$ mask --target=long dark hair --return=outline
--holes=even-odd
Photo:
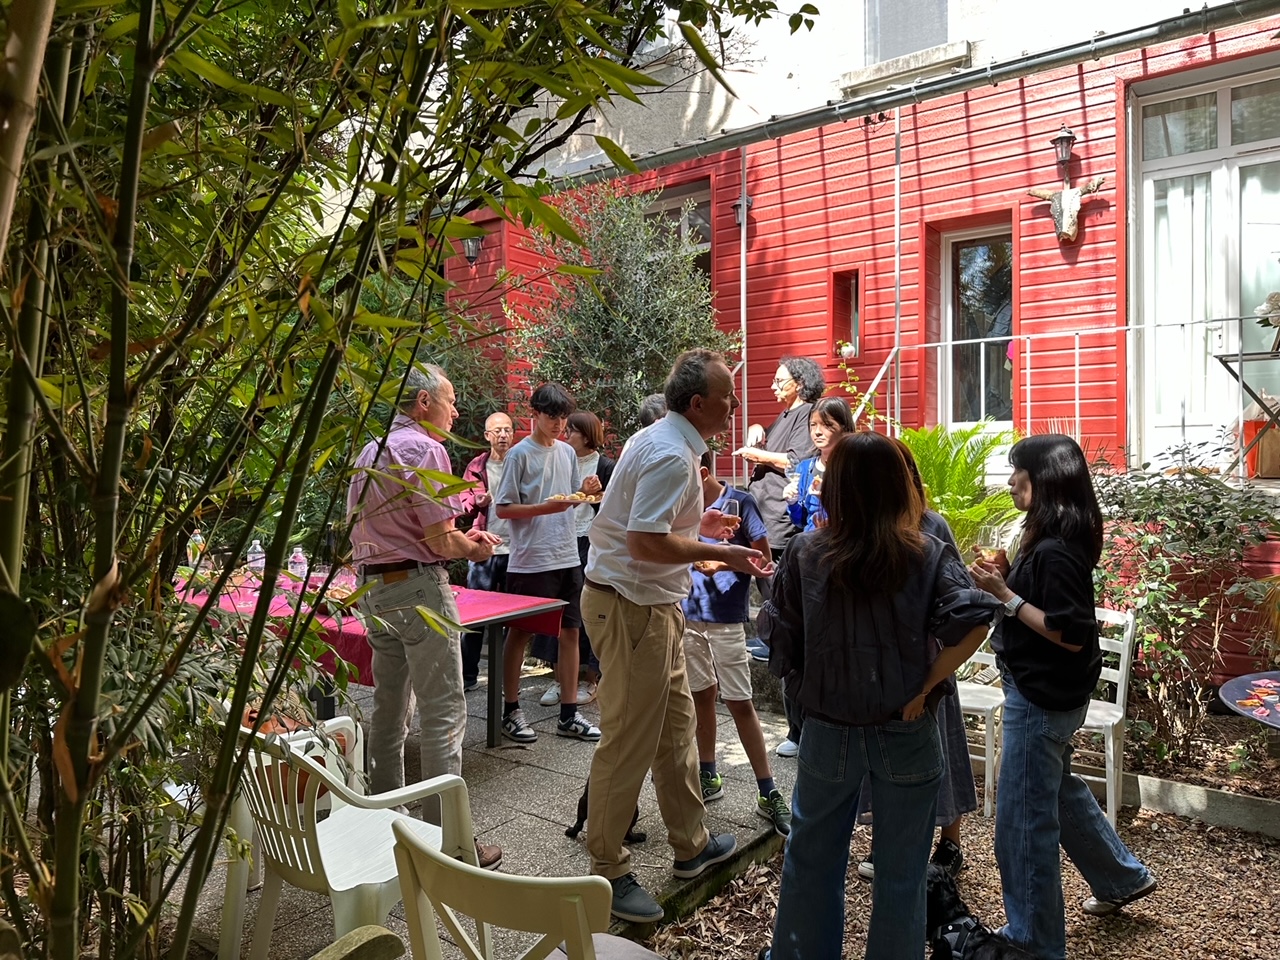
[[[924,544],[919,530],[923,507],[906,464],[891,438],[870,432],[848,434],[838,439],[829,458],[822,485],[821,501],[829,522],[820,535],[826,542],[826,559],[831,564],[833,578],[842,588],[879,596],[896,591],[906,579],[911,563],[921,555]]]
[[[1010,462],[1014,468],[1026,471],[1032,490],[1032,499],[1024,524],[1023,551],[1027,550],[1040,539],[1057,537],[1085,548],[1095,565],[1099,560],[1103,542],[1102,516],[1085,457],[1077,442],[1063,434],[1046,434],[1024,438],[1010,449]]]

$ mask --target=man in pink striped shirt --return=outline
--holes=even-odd
[[[447,452],[433,433],[450,429],[457,416],[454,388],[440,367],[429,365],[408,370],[400,408],[385,438],[368,443],[357,459],[347,498],[354,561],[368,590],[358,604],[368,615],[376,683],[369,745],[371,790],[378,794],[404,786],[404,752],[410,691],[417,697],[422,778],[461,773],[466,714],[458,633],[438,630],[426,622],[415,608],[424,607],[456,622],[459,615],[449,583],[446,561],[458,557],[480,562],[490,557],[496,537],[480,529],[465,533],[455,528],[455,518],[463,512],[459,496],[440,497],[437,492],[453,474]],[[476,844],[481,866],[495,867],[502,857],[499,847]],[[423,803],[423,818],[440,823],[439,798],[429,797]]]

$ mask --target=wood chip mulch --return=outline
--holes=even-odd
[[[1169,960],[1277,960],[1280,956],[1280,840],[1168,815],[1126,809],[1121,811],[1120,836],[1159,879],[1159,891],[1110,918],[1090,918],[1078,906],[1090,892],[1065,856],[1063,869],[1069,957]],[[781,853],[768,863],[754,865],[693,915],[659,929],[646,945],[669,960],[754,960],[760,948],[770,943],[782,858]],[[975,915],[992,928],[1004,923],[999,876],[992,851],[994,821],[972,814],[964,819],[963,836],[967,865],[959,877],[960,892]],[[847,887],[845,958],[863,957],[867,923],[870,914],[871,884],[858,878],[855,867],[869,849],[869,834],[860,829],[853,837]]]

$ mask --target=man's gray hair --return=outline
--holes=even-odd
[[[677,358],[664,385],[664,393],[668,409],[677,413],[683,414],[690,408],[694,395],[706,395],[708,390],[708,370],[711,365],[726,362],[720,353],[705,349],[699,348],[686,351]]]
[[[412,365],[407,369],[403,382],[404,386],[399,407],[403,411],[408,411],[414,408],[420,391],[426,390],[433,398],[437,398],[443,381],[448,378],[443,368],[435,364]]]

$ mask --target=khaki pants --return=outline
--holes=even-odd
[[[678,604],[642,606],[586,581],[581,600],[584,623],[600,661],[602,677],[599,688],[602,738],[595,750],[590,773],[588,846],[594,873],[613,880],[630,872],[630,852],[622,845],[646,775],[651,768],[659,806],[677,860],[691,859],[701,853],[709,840],[699,780],[695,736],[696,718],[686,676],[682,638],[685,619]]]

